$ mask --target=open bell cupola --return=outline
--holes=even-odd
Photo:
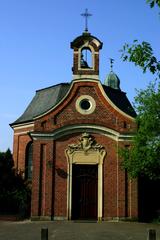
[[[72,41],[71,43],[71,47],[73,50],[73,65],[72,69],[73,73],[73,79],[84,79],[89,78],[99,80],[99,51],[102,47],[103,43],[97,38],[93,36],[87,31],[84,31],[81,36],[79,36]]]

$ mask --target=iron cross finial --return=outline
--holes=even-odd
[[[82,13],[81,16],[83,16],[85,19],[85,31],[88,32],[88,17],[92,16],[93,15],[89,13],[87,7],[85,10],[85,13]]]
[[[113,69],[113,64],[115,60],[112,58],[110,58],[110,62],[111,72]]]

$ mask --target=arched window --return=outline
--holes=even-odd
[[[33,143],[32,142],[28,143],[28,144],[26,148],[26,154],[25,169],[25,179],[27,180],[31,180],[32,178],[32,166],[33,150]]]
[[[92,68],[93,64],[92,57],[92,53],[90,49],[88,48],[83,48],[81,52],[81,68]]]

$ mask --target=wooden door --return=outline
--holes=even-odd
[[[97,179],[98,171],[98,166],[96,165],[79,165],[73,164],[72,175],[72,219],[97,219],[97,202],[98,182],[98,177]]]

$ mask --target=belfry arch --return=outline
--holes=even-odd
[[[88,32],[83,32],[83,34],[75,39],[73,40],[75,41],[71,42],[71,47],[73,50],[73,65],[72,69],[73,73],[73,78],[75,79],[84,78],[89,78],[91,77],[97,80],[99,80],[99,51],[102,47],[103,44],[102,43],[99,39],[93,36]],[[87,52],[90,53],[91,61],[91,66],[90,66],[83,64],[83,68],[81,63],[82,59],[82,54],[83,50],[89,51]],[[85,59],[84,59],[85,61],[87,60]]]
[[[89,48],[84,47],[84,48],[81,49],[81,53],[79,54],[80,58],[79,63],[79,68],[84,69],[92,69],[93,67],[93,53],[91,49]]]

